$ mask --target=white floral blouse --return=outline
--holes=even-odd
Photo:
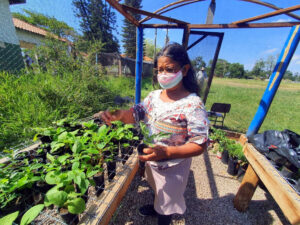
[[[179,146],[190,142],[200,144],[207,142],[208,138],[209,122],[203,102],[195,93],[192,93],[188,96],[174,102],[165,102],[160,99],[161,90],[155,90],[146,97],[143,102],[134,106],[133,109],[133,114],[136,122],[143,120],[147,126],[151,134],[156,134],[160,132],[167,133],[171,133],[171,137],[154,140],[154,144],[168,146]],[[167,160],[155,162],[150,162],[151,165],[162,167],[170,167],[181,162],[184,159],[170,159],[172,160]]]

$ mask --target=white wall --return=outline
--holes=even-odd
[[[22,41],[30,43],[37,45],[41,45],[44,38],[43,36],[29,32],[24,30],[18,29],[16,29],[16,33],[19,40]]]

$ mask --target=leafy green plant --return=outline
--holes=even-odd
[[[229,140],[226,136],[226,132],[220,129],[215,129],[217,128],[212,127],[212,133],[211,131],[209,138],[210,136],[210,139],[214,141],[214,142],[218,144],[218,148],[216,149],[220,152],[222,152],[226,149],[227,143],[228,145]]]
[[[21,163],[13,159],[8,165],[2,164],[1,168],[0,177],[0,210],[6,207],[14,201],[21,197],[20,191],[26,188],[31,188],[35,182],[43,180],[42,171],[37,171],[45,166],[37,161],[33,161],[33,163],[29,163],[28,159],[24,159]]]
[[[0,164],[0,207],[5,208],[14,201],[16,201],[22,196],[20,191],[26,188],[31,188],[34,183],[42,182],[53,187],[45,193],[44,206],[56,205],[61,208],[67,209],[71,214],[81,214],[85,209],[85,202],[84,198],[90,185],[94,185],[93,176],[103,172],[103,161],[114,161],[115,150],[122,146],[128,146],[128,142],[138,140],[138,137],[133,134],[134,125],[125,125],[119,121],[113,122],[113,126],[102,125],[100,127],[92,121],[80,123],[68,119],[64,119],[54,123],[55,127],[43,128],[36,128],[35,140],[42,139],[46,137],[49,139],[39,147],[34,154],[30,152],[25,153],[30,157],[18,161],[11,150],[5,151],[10,160],[10,164]],[[37,156],[37,153],[46,154],[46,159],[37,158],[32,160],[32,155]],[[62,148],[64,149],[57,155],[57,151]],[[104,152],[110,153],[104,157]],[[45,165],[42,160],[48,160]],[[26,221],[31,220],[28,217]]]
[[[225,150],[227,150],[230,156],[238,159],[242,162],[246,163],[247,161],[246,157],[244,155],[242,147],[239,143],[235,143],[237,142],[226,137],[226,132],[220,129],[212,128],[212,132],[211,132],[209,137],[214,141],[215,141],[214,147],[214,151],[217,151],[222,152]]]
[[[140,122],[140,126],[141,132],[143,136],[143,143],[151,147],[155,146],[154,145],[153,142],[155,139],[159,139],[166,138],[170,137],[171,134],[170,133],[166,133],[160,132],[159,133],[150,135],[150,133],[149,129],[148,129],[146,124],[142,122]]]
[[[13,223],[17,218],[19,214],[19,211],[16,211],[16,212],[9,214],[1,218],[0,219],[0,224],[12,225]]]
[[[20,225],[27,225],[31,223],[39,214],[44,208],[44,204],[40,204],[32,207],[28,210],[26,212],[22,217],[21,220]],[[19,214],[19,210],[15,212],[11,213],[1,218],[0,219],[0,224],[10,225],[14,224],[13,223],[17,218]]]

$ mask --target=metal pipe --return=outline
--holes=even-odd
[[[136,43],[137,48],[136,55],[136,81],[135,100],[135,104],[141,103],[140,102],[141,98],[141,83],[142,75],[143,57],[143,28],[140,26],[136,28],[137,34]]]
[[[248,129],[246,136],[250,137],[257,133],[265,118],[274,97],[291,59],[296,49],[300,39],[300,25],[292,27],[284,46],[279,57],[269,81],[268,85],[263,95],[256,113]]]

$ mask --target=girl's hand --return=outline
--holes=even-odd
[[[157,161],[168,158],[167,149],[167,147],[166,146],[156,145],[153,147],[145,148],[144,147],[143,152],[148,155],[143,155],[139,156],[139,159],[142,161]]]
[[[99,118],[105,122],[106,124],[111,125],[111,121],[121,120],[123,116],[123,111],[121,110],[117,110],[113,113],[112,113],[109,111],[101,111],[93,115],[94,118]]]

